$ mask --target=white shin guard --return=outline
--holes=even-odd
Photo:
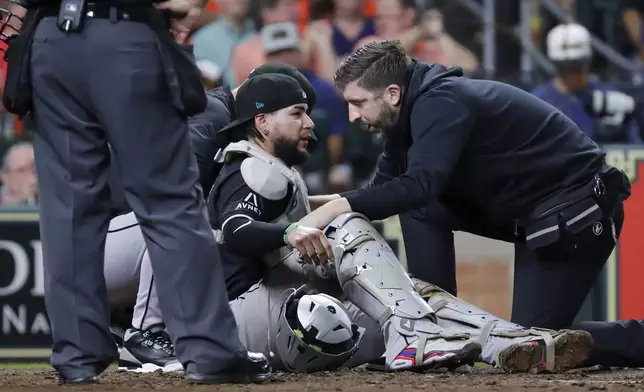
[[[548,347],[548,363],[554,363],[553,335],[556,331],[536,328],[527,328],[493,315],[476,306],[454,296],[434,285],[415,278],[412,281],[415,289],[428,303],[434,309],[438,325],[447,329],[456,329],[467,333],[476,338],[482,347],[482,358],[484,362],[494,365],[498,362],[498,353],[513,344],[522,343],[538,338],[542,338]]]
[[[413,345],[410,362],[417,365],[426,363],[428,351],[445,351],[447,346],[454,351],[454,344],[443,344],[447,340],[459,340],[459,345],[469,342],[470,335],[461,331],[447,330],[436,325],[432,308],[415,290],[412,282],[393,251],[381,235],[363,215],[354,213],[341,215],[328,225],[325,232],[335,252],[335,262],[331,265],[347,298],[380,325],[385,337],[387,364],[391,368],[401,352]]]

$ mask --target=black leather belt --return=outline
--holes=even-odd
[[[152,3],[134,4],[124,4],[114,5],[107,2],[88,2],[86,5],[86,10],[85,15],[87,18],[108,19],[114,21],[146,22],[148,18],[148,12],[152,7]],[[59,11],[59,7],[45,6],[44,17],[53,16],[58,16]]]

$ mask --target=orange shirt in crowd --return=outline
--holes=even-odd
[[[206,6],[206,11],[215,13],[219,10],[219,6],[217,2],[214,0],[209,0]]]
[[[366,0],[363,5],[363,13],[365,17],[373,18],[376,14],[376,0]]]

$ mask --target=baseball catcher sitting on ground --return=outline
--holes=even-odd
[[[310,372],[356,366],[371,362],[379,364],[386,370],[419,370],[443,367],[451,368],[481,360],[510,372],[545,371],[559,372],[579,366],[586,358],[593,340],[587,332],[566,330],[554,331],[525,328],[498,318],[427,283],[410,279],[386,241],[362,215],[342,214],[322,231],[292,224],[310,212],[306,187],[294,167],[308,159],[307,143],[314,125],[306,113],[306,95],[295,80],[285,75],[262,75],[249,80],[240,87],[236,99],[237,120],[220,131],[232,143],[217,157],[224,165],[208,197],[210,221],[220,245],[218,256],[222,258],[230,303],[244,344],[251,350],[268,354],[275,370]],[[141,243],[134,254],[121,254],[114,263],[107,259],[105,266],[109,288],[110,267],[130,261],[132,271],[140,270],[141,282],[135,308],[133,327],[126,332],[119,366],[123,369],[179,369],[163,326],[143,239],[134,216],[126,215],[113,220],[106,251],[125,251],[117,245],[125,240]],[[130,336],[140,336],[136,343]]]

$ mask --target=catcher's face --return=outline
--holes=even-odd
[[[276,111],[264,116],[258,128],[263,131],[270,144],[272,153],[290,166],[304,163],[309,158],[308,148],[308,144],[311,137],[314,124],[306,112],[308,107],[306,104],[297,104]]]

